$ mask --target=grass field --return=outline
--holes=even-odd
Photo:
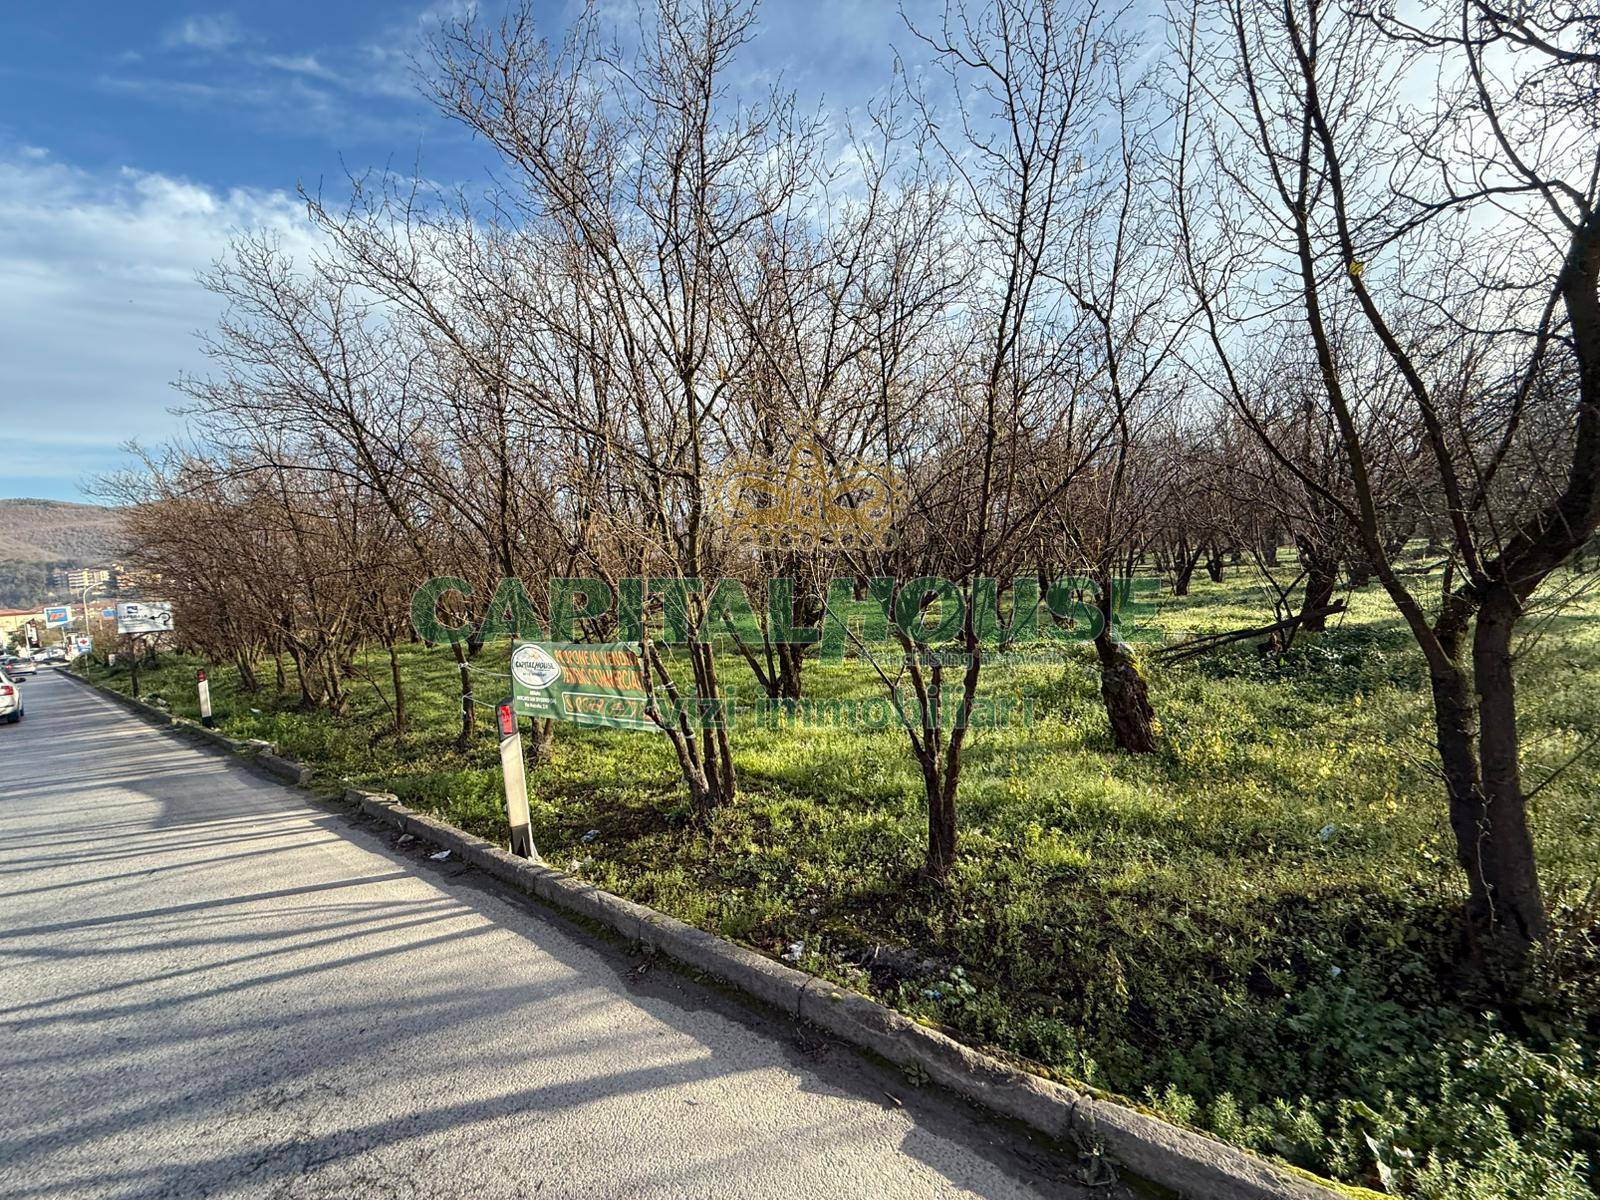
[[[962,787],[960,859],[947,892],[933,893],[918,878],[924,826],[920,778],[899,730],[747,728],[734,734],[742,796],[704,828],[694,825],[669,747],[659,736],[560,727],[551,760],[530,774],[535,840],[546,858],[610,889],[864,990],[974,1042],[1025,1058],[1056,1075],[1133,1098],[1170,1117],[1351,1184],[1437,1200],[1576,1200],[1600,1189],[1600,991],[1592,899],[1600,864],[1600,756],[1586,751],[1600,724],[1600,603],[1586,599],[1529,622],[1521,675],[1526,778],[1531,786],[1568,763],[1533,801],[1544,883],[1561,931],[1528,1008],[1508,1018],[1477,1002],[1449,967],[1462,886],[1431,761],[1430,714],[1419,658],[1378,591],[1357,591],[1337,627],[1274,661],[1245,648],[1150,674],[1162,750],[1143,759],[1113,753],[1089,648],[986,670],[986,690],[1035,693],[1035,723],[974,734]],[[507,836],[488,710],[481,743],[464,755],[454,750],[454,669],[447,649],[404,651],[412,728],[398,737],[389,730],[386,659],[365,656],[347,716],[297,711],[292,696],[241,693],[231,669],[212,670],[220,724],[501,841]],[[1241,577],[1164,603],[1157,622],[1170,636],[1257,623],[1264,599]],[[170,657],[141,674],[142,688],[194,716],[193,660]],[[868,672],[848,663],[807,667],[807,692],[818,697],[875,695]],[[479,655],[485,698],[504,691],[505,645]],[[101,680],[126,688],[126,672],[90,668]]]

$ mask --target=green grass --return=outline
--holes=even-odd
[[[1594,1195],[1600,1160],[1600,985],[1592,910],[1576,915],[1600,871],[1600,763],[1585,747],[1600,727],[1600,603],[1585,600],[1530,628],[1522,666],[1526,777],[1532,784],[1571,761],[1533,802],[1541,865],[1560,934],[1529,1005],[1512,1019],[1477,1001],[1451,970],[1461,883],[1431,762],[1430,713],[1419,658],[1379,592],[1357,592],[1338,626],[1276,662],[1245,648],[1150,674],[1163,748],[1141,759],[1112,751],[1091,654],[1074,646],[1051,661],[989,668],[985,690],[1037,694],[1035,724],[974,733],[962,785],[960,858],[947,892],[935,893],[918,878],[924,823],[919,777],[898,730],[743,728],[734,734],[742,796],[704,828],[694,824],[669,748],[660,737],[561,726],[551,761],[530,773],[535,840],[546,858],[605,887],[776,955],[798,944],[800,966],[862,989],[965,1037],[1327,1176],[1431,1200],[1563,1200]],[[411,731],[389,732],[386,659],[364,656],[346,717],[296,710],[293,696],[241,693],[231,669],[212,670],[215,708],[230,734],[259,737],[360,784],[378,785],[469,830],[503,842],[507,834],[489,717],[470,753],[455,751],[455,668],[447,650],[405,649]],[[1246,583],[1197,580],[1192,598],[1166,601],[1157,621],[1170,635],[1259,623],[1265,604]],[[192,660],[171,658],[142,673],[143,688],[193,716]],[[873,696],[875,684],[859,663],[807,667],[809,695]],[[485,699],[503,690],[504,646],[479,655]],[[95,671],[106,683],[127,687],[127,673]],[[728,658],[741,696],[757,694]]]

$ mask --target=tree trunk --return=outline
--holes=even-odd
[[[1467,876],[1469,887],[1467,933],[1476,945],[1483,920],[1490,910],[1478,861],[1479,838],[1484,816],[1477,755],[1477,715],[1453,639],[1441,639],[1452,662],[1430,668],[1430,683],[1434,706],[1436,743],[1439,752],[1458,861]]]
[[[695,683],[686,705],[653,643],[641,643],[641,674],[648,710],[672,744],[697,817],[703,821],[720,805],[734,801],[737,781],[711,649],[707,643],[691,642],[688,649]],[[698,625],[704,614],[694,614]]]
[[[1177,561],[1176,565],[1177,569],[1173,585],[1173,592],[1175,597],[1186,597],[1189,593],[1193,573],[1199,561],[1200,552],[1185,553]]]
[[[1479,757],[1482,792],[1482,823],[1476,839],[1478,865],[1485,884],[1485,898],[1492,910],[1476,918],[1491,933],[1491,951],[1516,966],[1548,931],[1548,920],[1543,901],[1521,779],[1511,639],[1521,610],[1517,599],[1501,584],[1484,601],[1474,631],[1473,676],[1479,711]]]
[[[347,695],[343,682],[348,668],[346,664],[339,662],[334,647],[329,647],[322,655],[323,665],[321,669],[326,707],[335,715],[344,715],[347,705]]]
[[[700,758],[705,780],[704,804],[706,813],[733,799],[734,791],[731,756],[726,756],[726,731],[717,724],[719,718],[708,710],[721,699],[711,645],[695,641],[689,647],[695,675],[694,705],[700,745]]]
[[[1109,719],[1113,740],[1118,749],[1141,754],[1155,752],[1154,711],[1148,697],[1147,684],[1127,646],[1116,640],[1114,633],[1115,591],[1109,573],[1102,573],[1098,580],[1101,626],[1094,643],[1100,666],[1102,699]]]
[[[1206,551],[1205,564],[1207,574],[1213,583],[1222,583],[1225,577],[1224,562],[1221,551],[1214,547]]]
[[[549,719],[535,719],[530,722],[530,734],[525,746],[525,763],[530,766],[540,765],[550,760],[554,738],[554,721]]]
[[[474,730],[475,719],[473,685],[470,668],[461,640],[451,640],[451,647],[457,665],[461,701],[460,728],[457,739],[458,748],[464,750],[470,745]]]
[[[778,664],[777,685],[778,694],[776,698],[798,700],[802,697],[802,677],[804,646],[780,642],[776,647],[776,655]]]
[[[1281,534],[1276,530],[1272,530],[1264,536],[1262,546],[1263,561],[1269,566],[1274,567],[1279,565],[1281,542]]]
[[[1113,640],[1108,634],[1103,633],[1095,642],[1100,664],[1101,690],[1114,742],[1118,749],[1134,753],[1153,753],[1156,748],[1153,724],[1155,714],[1148,698],[1147,684],[1126,646]]]
[[[926,873],[930,880],[943,887],[955,860],[957,840],[956,777],[923,763],[927,802],[928,836],[925,865]]]
[[[1474,668],[1473,682],[1481,691],[1476,704],[1465,667],[1458,663],[1432,672],[1437,738],[1458,862],[1469,881],[1465,928],[1471,956],[1481,965],[1515,970],[1547,927],[1519,781],[1514,762],[1516,736],[1513,695],[1510,687],[1509,656],[1501,651],[1509,642],[1509,630],[1492,617],[1487,628],[1480,624],[1475,636],[1475,653],[1485,656]],[[1493,758],[1494,783],[1486,785],[1479,749]],[[1486,718],[1498,727],[1485,735],[1479,721]],[[1505,754],[1514,756],[1509,771]]]
[[[391,677],[394,696],[393,717],[395,734],[404,733],[407,723],[407,713],[402,675],[394,641],[389,639],[386,644],[391,672]]]
[[[295,667],[297,682],[300,694],[299,704],[301,708],[308,711],[316,706],[315,699],[310,689],[310,681],[308,677],[308,669],[302,652],[292,647],[289,652],[290,658]]]
[[[1319,633],[1326,631],[1328,610],[1337,582],[1337,561],[1315,553],[1306,555],[1307,577],[1306,588],[1301,608],[1303,618],[1297,628],[1301,631]]]
[[[959,719],[946,731],[942,712],[944,668],[935,658],[925,682],[914,669],[913,678],[920,715],[920,736],[913,736],[912,747],[924,774],[928,834],[924,871],[930,882],[943,889],[956,859],[958,840],[957,798],[968,724],[981,670],[982,656],[969,601],[963,632],[967,663],[963,673]],[[908,652],[913,650],[909,642],[902,641]]]

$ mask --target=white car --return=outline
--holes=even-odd
[[[24,715],[24,705],[20,681],[0,669],[0,716],[6,723],[15,724],[21,721]]]

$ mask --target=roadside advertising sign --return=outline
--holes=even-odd
[[[511,660],[514,712],[519,716],[622,729],[655,731],[658,727],[645,712],[646,699],[638,652],[630,643],[559,643],[517,642]]]
[[[116,610],[117,629],[119,634],[137,634],[170,632],[173,628],[172,606],[169,602],[159,601],[120,602]]]

